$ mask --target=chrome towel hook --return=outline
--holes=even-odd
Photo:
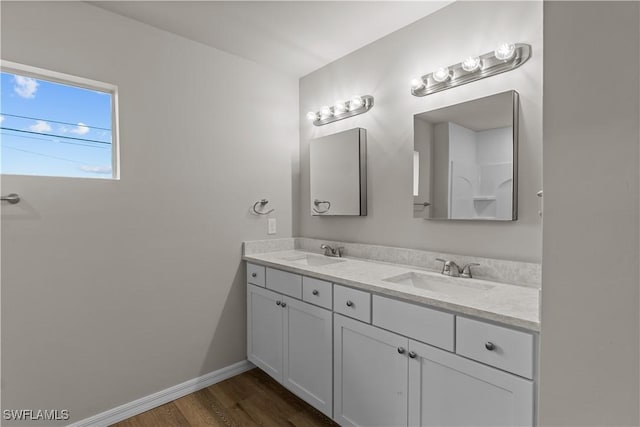
[[[318,199],[315,199],[314,202],[315,207],[313,209],[314,212],[320,214],[328,212],[330,210],[331,204],[329,200],[322,201]],[[324,210],[318,210],[320,203],[321,204],[326,204],[327,206],[328,207]]]
[[[263,211],[265,205],[269,203],[269,199],[262,199],[256,202],[255,202],[252,208],[253,213],[257,215],[266,215],[274,211],[276,209],[271,209],[267,211]],[[258,205],[260,205],[260,210],[258,210]]]

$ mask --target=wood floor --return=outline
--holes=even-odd
[[[271,426],[275,427],[286,426],[306,427],[325,426],[338,426],[333,421],[291,393],[259,369],[254,369],[176,400],[149,411],[115,424],[116,427],[130,427],[217,426]]]

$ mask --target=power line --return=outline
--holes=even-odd
[[[28,131],[12,128],[0,127],[1,130],[7,130],[11,131],[24,133],[38,135],[51,136],[51,137],[68,139],[89,142],[103,144],[111,145],[111,142],[107,142],[103,141],[95,140],[80,138],[65,136],[58,135],[41,132]]]
[[[0,115],[17,118],[22,118],[32,120],[40,120],[58,124],[64,124],[74,126],[78,126],[78,124],[76,123],[72,123],[52,120],[48,119],[31,117],[25,116],[16,115],[5,113],[0,113]],[[82,126],[93,129],[98,129],[102,130],[111,131],[111,129],[109,128],[105,128],[92,126],[84,124]]]
[[[86,163],[75,160],[45,154],[17,148],[5,145],[4,146],[3,144],[2,149],[8,148],[13,150],[27,153],[44,157],[71,162],[76,163],[83,165]]]
[[[0,134],[13,137],[20,138],[36,140],[58,143],[73,145],[86,147],[93,148],[105,149],[109,149],[109,147],[92,145],[73,142],[63,141],[47,138],[41,138],[30,136],[11,134],[0,132]]]

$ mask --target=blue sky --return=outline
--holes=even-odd
[[[1,151],[0,170],[2,174],[111,178],[112,155],[111,136],[111,110],[112,94],[95,91],[2,72],[0,80],[0,145]]]

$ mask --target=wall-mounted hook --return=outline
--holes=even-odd
[[[331,207],[331,202],[326,200],[324,201],[315,198],[314,202],[315,207],[314,206],[313,211],[316,213],[321,214],[325,213],[329,211]],[[316,209],[317,208],[319,208],[321,204],[326,204],[326,209],[322,210]]]
[[[255,202],[252,208],[253,213],[257,215],[266,215],[274,211],[276,209],[271,209],[267,211],[263,211],[264,207],[269,203],[269,199],[262,199],[256,202]],[[260,210],[258,210],[258,205],[260,205]]]

